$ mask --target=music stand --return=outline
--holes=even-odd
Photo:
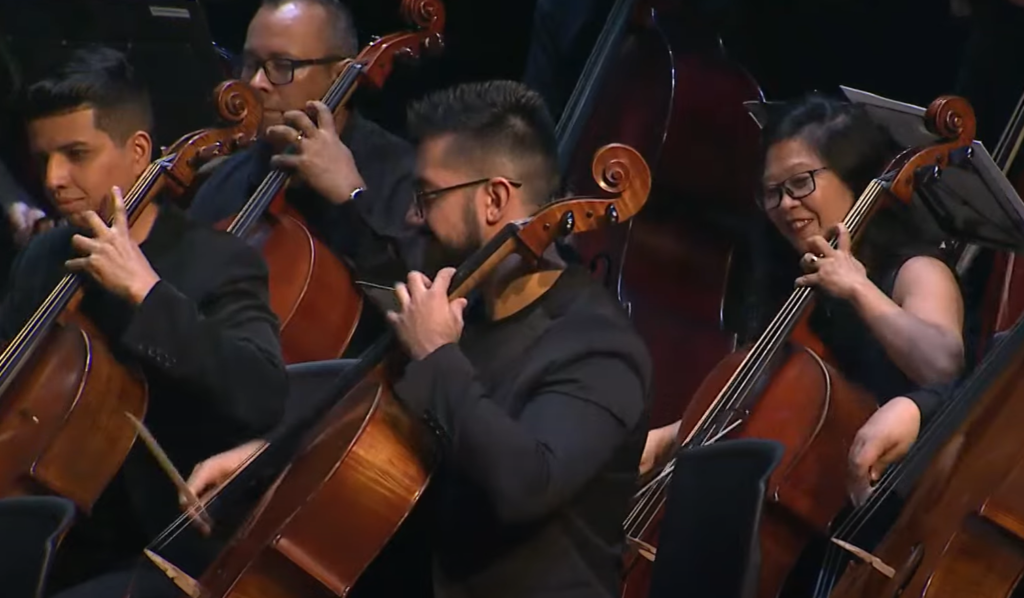
[[[211,100],[213,90],[227,75],[210,36],[205,15],[200,5],[193,0],[0,0],[0,46],[6,47],[0,85],[0,100],[37,79],[45,76],[74,49],[91,44],[105,45],[125,52],[151,93],[155,119],[154,141],[158,145],[168,145],[187,132],[209,126],[217,117]]]

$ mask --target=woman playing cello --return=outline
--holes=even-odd
[[[874,122],[862,107],[820,97],[809,97],[770,118],[763,132],[762,189],[757,199],[768,220],[787,243],[788,263],[799,263],[802,273],[774,267],[760,286],[771,288],[781,283],[816,287],[826,291],[811,319],[811,327],[827,347],[835,364],[847,378],[873,393],[884,404],[859,430],[849,455],[851,493],[860,500],[890,463],[902,457],[916,439],[922,420],[934,410],[936,393],[916,390],[920,387],[945,384],[954,379],[963,368],[963,303],[955,275],[939,256],[938,243],[928,244],[914,225],[909,209],[902,206],[887,208],[868,225],[854,258],[848,232],[839,224],[860,193],[900,150],[886,130]],[[680,426],[678,422],[650,432],[641,466],[642,475],[671,456]],[[838,249],[831,248],[826,237],[838,234]],[[764,304],[762,296],[758,308],[770,316],[773,306]]]

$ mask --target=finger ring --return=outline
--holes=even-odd
[[[301,142],[304,138],[304,134],[301,132],[300,131],[297,135],[295,142],[296,143],[297,143]]]

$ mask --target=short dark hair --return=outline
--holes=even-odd
[[[853,192],[855,199],[862,193],[872,179],[882,174],[884,169],[901,149],[886,128],[874,120],[862,105],[842,101],[819,94],[812,94],[790,104],[767,122],[763,132],[762,172],[768,151],[774,144],[791,139],[800,139],[812,148],[824,162]]]
[[[68,60],[56,69],[55,74],[30,85],[25,93],[24,104],[25,118],[30,121],[84,108],[93,108],[96,128],[103,131],[118,143],[123,143],[134,133],[140,131],[151,133],[153,125],[152,109],[149,95],[145,87],[135,79],[134,70],[123,53],[107,47],[89,46],[74,51]]]
[[[337,0],[262,0],[261,6],[274,9],[288,2],[297,1],[322,8],[328,17],[328,28],[330,35],[328,43],[332,51],[345,58],[357,56],[359,49],[358,37],[353,16],[349,8]]]
[[[420,141],[444,135],[454,135],[465,155],[504,156],[521,167],[520,177],[524,179],[524,191],[534,204],[541,206],[552,200],[559,187],[560,178],[553,121],[541,96],[521,83],[512,81],[490,81],[464,84],[430,94],[410,107],[408,117],[409,131],[415,140]]]

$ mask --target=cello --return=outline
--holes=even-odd
[[[142,420],[147,408],[147,386],[139,373],[118,363],[101,335],[77,309],[81,297],[82,276],[70,272],[63,277],[14,338],[9,340],[0,357],[0,497],[47,492],[59,494],[73,501],[80,510],[88,512],[120,467],[135,440],[135,430],[125,413]],[[130,224],[155,197],[165,189],[172,193],[183,191],[193,180],[195,169],[202,161],[241,147],[255,137],[261,114],[248,87],[238,81],[223,82],[215,91],[218,110],[230,126],[193,132],[180,139],[167,154],[150,164],[125,196],[126,211]]]
[[[320,398],[321,407],[295,426],[294,433],[306,437],[298,451],[222,553],[197,583],[196,593],[211,598],[254,596],[265,598],[295,598],[314,595],[346,595],[416,503],[427,483],[438,458],[435,440],[422,420],[406,411],[389,387],[387,358],[394,356],[392,333],[377,341],[357,364],[341,376],[333,389]],[[454,276],[449,297],[463,297],[512,253],[534,264],[556,238],[627,220],[643,207],[650,187],[650,173],[639,154],[625,145],[608,145],[594,155],[593,174],[609,197],[572,197],[545,205],[531,218],[508,224],[465,262]],[[277,439],[238,476],[243,477],[279,445]]]
[[[833,366],[822,342],[811,332],[808,320],[816,291],[802,286],[793,292],[759,339],[751,347],[728,356],[708,376],[681,419],[679,450],[709,444],[725,438],[747,437],[775,439],[785,445],[784,457],[769,479],[767,496],[760,527],[761,565],[758,596],[768,598],[776,597],[807,543],[825,530],[846,504],[846,461],[854,436],[878,406],[868,393],[846,380]],[[842,221],[855,240],[874,211],[889,198],[909,203],[917,186],[926,183],[973,141],[975,122],[969,105],[960,98],[946,96],[933,101],[925,115],[925,126],[941,139],[937,144],[920,149],[907,149],[893,160],[884,173],[870,183]],[[636,548],[630,566],[647,567],[655,555],[652,532],[657,529],[672,468],[671,464],[642,489],[625,524],[628,537]]]
[[[236,216],[222,229],[260,246],[269,271],[271,308],[281,321],[282,354],[287,364],[337,358],[345,351],[359,322],[363,303],[348,269],[309,229],[300,214],[286,202],[285,192],[291,177],[285,170],[272,169]],[[347,64],[321,100],[335,116],[336,129],[341,132],[347,115],[347,104],[359,85],[380,89],[393,69],[396,59],[418,58],[421,48],[440,49],[445,18],[443,6],[439,0],[403,0],[402,13],[418,28],[414,31],[391,34],[373,41]]]
[[[1011,328],[970,376],[955,391],[944,410],[918,440],[902,463],[884,474],[868,502],[855,513],[858,517],[838,532],[849,536],[868,519],[905,473],[927,465],[897,519],[870,556],[871,566],[834,560],[822,572],[817,595],[838,597],[911,595],[925,597],[958,596],[1016,596],[1024,571],[1021,547],[1024,540],[1024,504],[1021,500],[1023,442],[1018,428],[1024,414],[1024,392],[1019,373],[1024,364],[1024,320],[1011,311],[1014,320],[1003,320]],[[1009,151],[1016,153],[1019,130],[1020,105],[1003,139],[1010,139]],[[1001,163],[1016,188],[1020,176]],[[1013,294],[1007,304],[1005,295],[1003,305],[1013,308]],[[996,151],[997,161],[1006,155]],[[1005,273],[1012,277],[1013,267]]]

